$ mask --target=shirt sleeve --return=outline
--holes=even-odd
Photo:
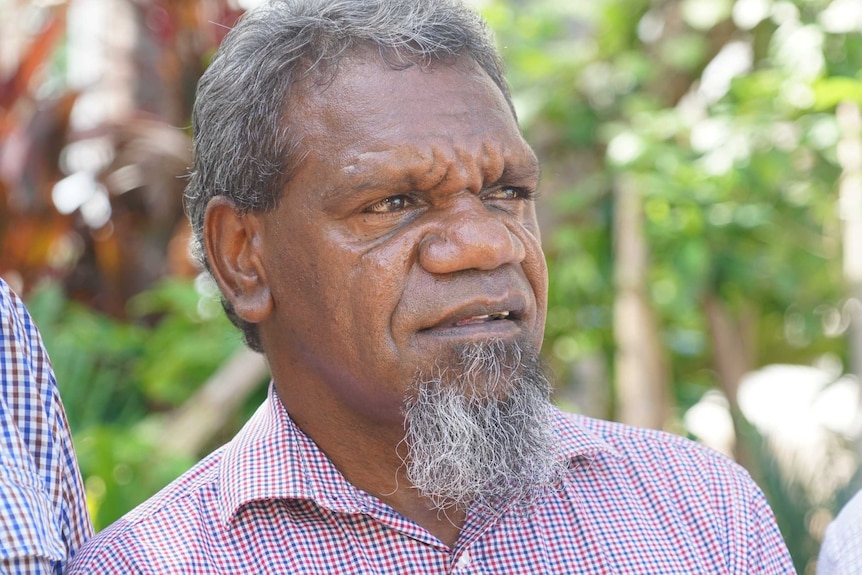
[[[34,575],[53,574],[60,575],[61,571],[56,562],[46,558],[30,556],[30,557],[13,558],[0,560],[0,573],[6,574],[23,575]]]
[[[839,554],[841,533],[836,531],[831,524],[827,529],[825,537],[819,553],[817,565],[817,571],[818,575],[838,575],[842,572],[839,571]]]
[[[851,575],[862,572],[862,492],[858,492],[841,511],[835,520],[827,528],[818,559],[817,568],[818,575]]]
[[[2,507],[0,513],[0,565],[8,567],[2,573],[59,573],[66,555],[60,533],[54,521],[51,503],[39,487],[28,485],[14,477],[10,478],[9,470],[3,467],[0,472],[4,476],[0,484],[0,503]],[[16,569],[10,569],[14,565]]]
[[[89,575],[95,573],[121,573],[125,575],[142,575],[146,573],[165,573],[170,572],[154,562],[154,558],[150,555],[139,545],[132,528],[127,522],[125,518],[121,518],[91,539],[81,549],[69,562],[65,575]],[[184,572],[202,573],[202,570],[195,571],[191,568]]]
[[[3,573],[60,573],[67,559],[93,532],[87,511],[82,482],[75,458],[70,433],[52,369],[38,332],[23,304],[0,278],[0,564]]]
[[[750,536],[753,542],[749,547],[749,565],[747,573],[751,575],[795,575],[796,571],[791,557],[778,527],[773,513],[761,491],[755,487],[755,492],[751,506],[750,517]]]

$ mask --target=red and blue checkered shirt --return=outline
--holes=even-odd
[[[0,572],[25,575],[62,573],[66,560],[93,532],[86,506],[83,488],[63,407],[61,403],[53,371],[38,332],[23,304],[4,281],[0,278]]]
[[[91,540],[73,560],[70,573],[149,573],[202,574],[229,573],[352,574],[431,573],[484,574],[572,573],[595,574],[794,574],[789,555],[764,496],[743,469],[726,458],[684,438],[558,412],[556,416],[559,440],[572,464],[561,485],[526,513],[502,511],[495,517],[469,515],[456,545],[452,549],[377,499],[351,485],[292,420],[271,389],[269,398],[238,435],[164,490]]]

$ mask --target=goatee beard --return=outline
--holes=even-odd
[[[411,484],[440,510],[456,507],[486,513],[498,513],[510,503],[526,508],[555,484],[566,466],[564,460],[559,457],[553,425],[553,408],[549,398],[552,385],[543,370],[538,351],[524,350],[516,343],[491,340],[483,343],[465,345],[456,350],[450,361],[436,364],[430,373],[417,373],[405,406],[406,475]]]

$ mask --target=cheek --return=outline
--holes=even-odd
[[[540,347],[544,336],[544,331],[547,315],[547,311],[548,299],[547,295],[548,291],[548,277],[544,257],[542,257],[540,269],[535,272],[537,279],[533,285],[536,299],[537,311],[536,335]]]
[[[291,225],[283,227],[277,235],[267,241],[266,271],[276,307],[280,311],[281,329],[287,329],[312,337],[321,330],[333,328],[343,320],[340,316],[343,305],[339,305],[335,296],[340,292],[344,298],[345,274],[349,273],[351,267],[325,234],[315,233],[320,231],[320,227]],[[288,228],[291,233],[284,233]]]
[[[418,241],[421,234],[405,232],[361,254],[358,258],[352,281],[358,296],[358,306],[363,314],[371,315],[374,323],[391,334],[393,327],[392,321],[396,315],[411,281],[411,270],[415,264]]]
[[[538,337],[542,338],[546,316],[548,295],[548,272],[546,260],[542,249],[538,226],[534,217],[513,231],[524,244],[526,253],[522,266],[524,273],[532,288],[536,302],[537,323],[536,328]]]

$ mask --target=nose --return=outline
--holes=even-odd
[[[524,244],[510,229],[504,222],[505,215],[488,208],[479,198],[472,197],[447,210],[440,210],[439,219],[426,234],[420,242],[419,251],[419,263],[427,271],[434,274],[445,274],[473,269],[480,270],[492,270],[507,264],[518,263],[524,260],[526,252]]]

